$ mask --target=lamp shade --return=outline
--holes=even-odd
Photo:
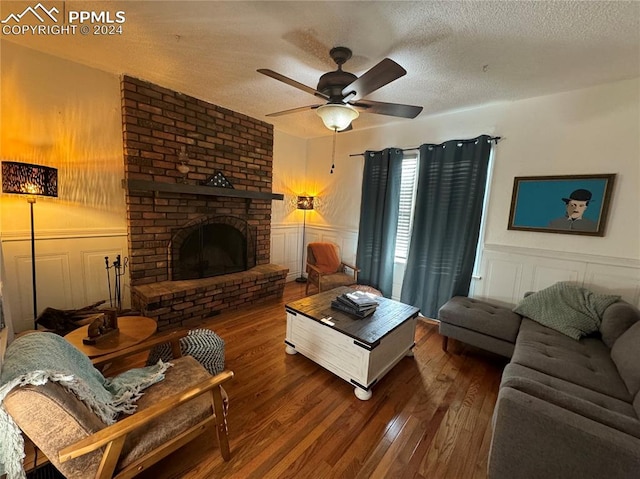
[[[327,128],[333,131],[341,131],[347,128],[359,115],[358,111],[349,105],[340,103],[330,103],[317,108],[316,113],[322,118],[323,122]]]
[[[297,209],[304,210],[313,210],[314,208],[314,197],[312,196],[298,196],[297,203]]]
[[[2,161],[2,193],[8,193],[43,196],[58,197],[57,182],[57,169],[55,168],[39,165],[7,161]]]

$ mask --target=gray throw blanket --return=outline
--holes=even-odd
[[[13,388],[28,385],[41,385],[54,380],[81,399],[105,424],[113,424],[120,413],[132,414],[136,408],[135,402],[143,394],[142,390],[163,379],[165,370],[172,364],[159,362],[155,365],[144,368],[133,369],[113,378],[106,379],[93,365],[88,357],[63,338],[51,333],[39,332],[25,335],[15,341],[7,348],[0,376],[0,403]],[[4,405],[0,404],[0,476],[5,471],[8,479],[26,478],[22,463],[24,457],[24,443],[19,428],[5,410]]]

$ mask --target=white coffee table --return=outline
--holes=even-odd
[[[285,306],[287,314],[286,350],[288,354],[300,353],[353,385],[356,397],[365,401],[372,397],[372,387],[405,356],[412,356],[417,318],[419,312],[418,308],[381,297],[377,298],[379,305],[374,314],[366,318],[357,319],[350,315],[331,308],[330,303],[337,296],[353,289],[341,287],[289,303]]]

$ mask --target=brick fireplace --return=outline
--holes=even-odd
[[[282,199],[282,195],[272,193],[273,127],[266,123],[203,101],[132,77],[124,76],[122,82],[122,97],[126,196],[132,294],[132,306],[158,321],[159,330],[190,324],[229,309],[282,295],[288,269],[270,263],[271,201]],[[190,256],[180,275],[176,270],[176,254]],[[229,240],[218,239],[223,232],[238,236]],[[241,253],[235,252],[238,242],[246,242]],[[193,252],[195,245],[203,246],[203,252]],[[222,265],[211,266],[217,259]]]

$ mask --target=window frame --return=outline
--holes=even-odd
[[[415,203],[417,188],[417,183],[419,164],[419,151],[416,150],[405,154],[402,160],[403,164],[402,167],[400,193],[399,203],[398,222],[396,230],[396,244],[394,252],[394,263],[406,263],[410,247],[411,232],[412,232]],[[409,180],[407,176],[407,170],[411,170],[413,178]],[[411,180],[411,195],[408,194],[409,185],[407,184]],[[408,202],[408,207],[402,207]],[[401,218],[405,218],[406,216],[407,220],[402,221]]]

